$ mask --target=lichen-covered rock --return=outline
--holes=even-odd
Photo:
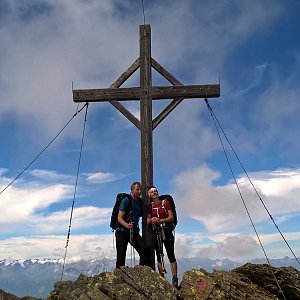
[[[216,299],[252,300],[274,300],[278,299],[275,296],[256,285],[242,275],[233,272],[219,271],[215,271],[210,274],[201,268],[200,270],[192,270],[184,273],[180,288],[179,299],[188,300],[206,300],[211,299],[218,300]]]
[[[6,292],[0,289],[0,300],[39,300],[38,298],[34,298],[34,297],[27,296],[20,298],[16,296]]]
[[[101,273],[101,274],[93,277],[89,277],[81,274],[75,282],[70,281],[58,282],[54,285],[54,289],[49,295],[47,299],[56,300],[81,299],[79,300],[101,299],[105,300],[110,298],[106,296],[106,294],[101,291],[99,287],[102,284],[106,282],[109,284],[113,284],[113,281],[109,278],[113,276],[111,273]],[[106,281],[107,277],[110,279]]]
[[[220,270],[209,273],[202,269],[188,271],[184,273],[179,290],[175,289],[170,283],[150,268],[145,266],[137,266],[133,268],[123,267],[112,272],[105,272],[92,277],[80,275],[76,281],[68,281],[56,283],[53,291],[49,293],[47,300],[103,300],[114,299],[129,300],[133,299],[138,300],[219,300],[276,300],[280,299],[291,300],[300,300],[300,272],[291,267],[275,268],[265,265],[259,265],[247,264],[232,271],[222,271]],[[0,290],[0,300],[40,300],[32,297],[26,297],[20,298]],[[277,280],[283,292],[283,295],[279,290],[276,280]]]
[[[102,273],[96,276],[90,277],[82,275],[74,282],[69,281],[56,283],[55,288],[49,295],[47,299],[50,300],[68,300],[72,299],[85,300],[112,299],[129,300],[133,299],[140,300],[155,300],[159,299],[170,300],[177,299],[177,290],[173,287],[163,278],[157,273],[150,268],[145,266],[137,266],[133,268],[123,267],[114,271],[113,273]]]
[[[281,299],[286,299],[295,300],[300,299],[300,272],[292,267],[284,267],[276,268],[271,266],[267,264],[254,264],[248,263],[232,271],[245,275],[248,278],[254,283],[274,294]],[[282,292],[285,296],[283,298]]]
[[[177,291],[167,280],[160,276],[157,272],[153,271],[150,267],[142,266],[137,266],[133,268],[123,267],[114,271],[114,274],[121,277],[129,286],[133,285],[135,289],[148,299],[153,300],[159,299],[163,299],[168,300],[177,299]],[[162,296],[164,298],[158,298]]]
[[[15,300],[19,299],[19,298],[11,294],[4,292],[6,291],[0,290],[0,300]]]
[[[213,288],[213,283],[205,270],[202,269],[198,270],[192,269],[194,270],[188,271],[184,273],[182,281],[180,287],[179,297],[182,299],[206,299],[207,297],[210,293]]]

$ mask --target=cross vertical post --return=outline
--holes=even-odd
[[[145,239],[148,246],[152,249],[151,253],[154,269],[154,254],[152,244],[152,234],[151,229],[147,224],[147,207],[149,203],[149,198],[147,194],[147,187],[153,186],[153,141],[152,118],[152,92],[151,94],[152,86],[151,63],[151,30],[150,25],[141,25],[140,28],[140,114],[141,150],[141,173],[142,193],[142,197],[144,205],[142,221],[142,234]]]

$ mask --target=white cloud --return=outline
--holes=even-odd
[[[203,241],[206,237],[201,233],[190,232],[189,234],[184,234],[176,232],[175,237],[175,253],[178,258],[194,257],[196,256],[196,252],[201,245],[202,245]]]
[[[48,182],[51,181],[61,181],[65,182],[70,180],[73,179],[74,181],[74,176],[64,174],[60,174],[55,171],[51,170],[33,169],[35,170],[30,171],[30,174],[36,178],[38,180],[47,180]]]
[[[192,232],[188,234],[176,233],[176,245],[175,243],[176,257],[179,258],[196,257],[214,259],[230,259],[236,261],[248,261],[252,259],[265,257],[255,233],[247,236],[232,232],[217,234],[209,234]],[[293,257],[293,255],[283,240],[279,233],[273,233],[269,234],[259,234],[260,239],[269,258],[281,258],[285,256]],[[284,232],[284,236],[289,245],[297,256],[300,248],[299,241],[299,232]]]
[[[0,168],[0,176],[3,176],[7,171],[7,169],[5,168]]]
[[[300,243],[299,245],[300,237],[300,232],[295,232],[285,231],[287,232],[282,232],[283,238],[279,232],[267,234],[259,234],[260,239],[266,252],[268,257],[275,258],[281,258],[287,256],[291,258],[299,257],[300,249]],[[257,237],[253,235],[253,238],[258,241]],[[261,250],[261,257],[263,256],[263,252]]]
[[[127,26],[126,21],[114,16],[116,7],[112,1],[78,1],[48,2],[29,1],[25,3],[15,2],[6,13],[6,25],[0,32],[3,49],[0,58],[2,67],[1,84],[4,92],[3,99],[8,97],[11,101],[3,101],[0,110],[0,118],[3,113],[12,112],[18,116],[19,120],[25,121],[29,117],[35,128],[40,130],[45,134],[52,134],[58,130],[75,110],[75,105],[72,100],[71,82],[75,80],[75,88],[79,83],[83,87],[88,87],[97,83],[98,88],[108,86],[110,78],[114,78],[116,71],[123,70],[132,58],[136,59],[138,47],[131,48],[132,40],[137,36],[132,33],[133,25]],[[93,67],[97,64],[102,65],[99,69]],[[120,55],[120,45],[122,43],[122,55]],[[119,33],[122,26],[123,34]],[[97,34],[94,33],[97,27]],[[26,11],[29,15],[25,16]],[[39,8],[35,10],[35,6]],[[38,123],[38,127],[34,126]]]
[[[89,228],[93,228],[95,231],[101,225],[105,225],[109,224],[109,220],[111,212],[111,209],[103,208],[98,208],[89,206],[87,207],[81,207],[73,209],[72,220],[72,226],[71,224],[72,231],[85,229]],[[66,232],[68,228],[69,224],[71,209],[63,211],[57,211],[48,215],[37,215],[33,217],[29,228],[32,233],[36,231],[40,234],[48,234],[52,233],[54,234]]]
[[[11,187],[1,195],[0,208],[1,213],[0,214],[1,232],[6,232],[14,230],[16,226],[21,226],[19,229],[21,230],[23,226],[28,224],[33,216],[39,211],[47,208],[51,205],[63,201],[70,196],[71,187],[63,184],[56,184],[48,187],[38,186],[29,186],[23,189],[19,188]]]
[[[182,60],[187,65],[193,65],[202,66],[198,77],[209,79],[214,72],[214,68],[220,63],[220,59],[224,57],[234,48],[262,28],[267,28],[280,14],[282,9],[280,4],[274,5],[269,5],[274,2],[264,1],[263,3],[259,1],[246,2],[220,2],[217,6],[211,2],[204,6],[198,1],[168,1],[166,6],[162,7],[160,2],[156,2],[151,10],[147,12],[153,24],[153,30],[154,34],[159,33],[154,39],[153,46],[155,52],[158,57],[169,64],[174,65],[178,68],[182,68]],[[198,58],[189,60],[186,56],[187,53]],[[170,60],[170,53],[172,53],[172,60]]]
[[[18,259],[41,258],[52,258],[63,259],[65,252],[66,240],[66,236],[48,235],[44,236],[20,237],[14,237],[0,240],[0,253],[1,259],[5,258]],[[115,251],[112,246],[112,235],[71,235],[69,240],[67,261],[73,261],[74,259],[89,258],[102,258],[106,257],[111,259],[115,258]]]
[[[111,182],[117,180],[118,178],[119,177],[112,173],[95,172],[97,173],[91,173],[87,174],[87,180],[92,183],[98,183]]]
[[[176,198],[182,200],[177,203],[179,212],[183,215],[188,215],[197,220],[201,221],[209,232],[224,232],[243,227],[250,223],[235,185],[231,183],[223,186],[214,186],[213,181],[218,178],[218,174],[206,166],[200,166],[200,167],[183,172],[175,177],[173,181]],[[300,170],[296,169],[294,170],[278,170],[274,172],[263,172],[263,174],[250,174],[250,178],[254,175],[252,181],[258,192],[272,216],[277,216],[300,213],[300,202],[298,196],[300,187],[299,182],[300,175]],[[264,209],[259,199],[249,184],[242,183],[240,187],[243,197],[252,218],[256,222],[267,220],[269,216]]]
[[[255,239],[245,236],[240,236],[234,235],[236,236],[229,236],[221,243],[215,243],[211,245],[202,247],[197,251],[196,256],[198,257],[221,258],[227,258],[233,260],[241,260],[255,258],[260,256],[259,250],[259,246]]]
[[[278,233],[264,234],[260,234],[260,237],[263,243],[266,244],[270,244],[280,242],[284,242],[282,236],[277,232]],[[300,241],[300,233],[298,232],[284,232],[284,237],[285,237],[287,241]],[[255,238],[257,237],[252,236]]]
[[[64,210],[57,209],[53,212],[51,206],[73,198],[74,186],[62,183],[69,180],[73,177],[65,174],[59,174],[55,171],[43,170],[34,170],[28,173],[34,177],[34,182],[25,178],[15,186],[11,186],[1,194],[0,209],[0,219],[1,227],[0,231],[7,234],[12,232],[16,233],[25,232],[33,234],[47,234],[51,233],[55,234],[65,232],[69,224],[71,206]],[[89,228],[109,223],[109,218],[111,209],[88,206],[75,207],[73,213],[73,221],[72,229],[77,230]],[[110,174],[98,173],[90,175],[93,181],[97,180],[99,181],[102,174],[101,182],[110,182],[114,177]],[[6,181],[4,177],[0,179]]]
[[[199,114],[206,108],[203,103],[199,98],[198,100],[192,100],[185,103],[181,103],[182,106],[172,113],[155,131],[154,144],[157,159],[164,167],[173,168],[175,167],[179,169],[190,167],[195,165],[195,162],[208,157],[216,150],[220,148],[220,146],[214,131],[212,127],[207,126],[199,117]]]
[[[265,74],[267,67],[268,69],[268,64],[266,63],[263,64],[255,66],[254,70],[252,72],[252,76],[249,83],[248,84],[245,88],[238,91],[234,96],[234,97],[238,97],[240,98],[246,96],[246,94],[254,88],[255,88],[261,85],[264,78],[264,74]]]
[[[300,212],[300,202],[298,196],[300,188],[300,169],[278,169],[280,170],[265,172],[260,172],[253,174],[249,173],[250,179],[252,176],[252,181],[258,192],[262,197],[262,199],[271,213],[279,216],[286,215]],[[239,180],[241,186],[247,190],[251,190],[250,183],[246,181],[245,177],[241,177]]]
[[[251,115],[253,123],[256,123],[258,130],[255,132],[259,138],[260,145],[263,147],[269,146],[271,144],[276,143],[278,148],[282,149],[284,152],[283,154],[295,155],[299,146],[299,141],[294,136],[299,125],[299,120],[298,116],[300,111],[300,105],[298,99],[299,91],[298,80],[299,82],[298,76],[294,69],[289,71],[289,76],[284,76],[277,67],[273,66],[270,76],[272,76],[272,82],[268,89],[259,96],[259,103]],[[293,66],[294,65],[295,70],[300,67],[299,61],[295,58]],[[289,153],[291,150],[295,150],[294,154]],[[285,147],[288,145],[292,147]]]
[[[188,234],[176,233],[176,242],[175,246],[176,252],[176,257],[181,258],[185,258],[189,257],[192,258],[196,257],[200,258],[219,259],[224,259],[224,258],[241,261],[241,260],[261,257],[259,245],[255,238],[251,236],[245,236],[233,233],[210,235],[206,235],[202,233],[194,233],[196,232]]]
[[[221,258],[229,258],[240,261],[263,257],[262,253],[255,237],[233,234],[206,236],[200,233],[192,233],[188,234],[176,233],[176,239],[175,250],[177,258],[197,257],[214,259]],[[66,239],[66,235],[44,235],[42,236],[34,235],[30,237],[13,237],[0,240],[0,259],[8,258],[15,259],[44,258],[52,258],[63,259],[65,251]],[[116,251],[113,245],[114,239],[112,234],[92,235],[80,235],[71,233],[68,248],[67,262],[88,258],[105,258],[115,259],[116,255]],[[286,255],[291,256],[291,255],[284,246],[273,249],[271,254],[272,258],[281,258]],[[271,234],[261,236],[264,244],[268,246],[279,241],[278,235]],[[299,240],[299,233],[286,233],[285,235],[288,241]],[[130,248],[128,246],[127,257],[130,258]],[[207,243],[208,238],[211,242]]]

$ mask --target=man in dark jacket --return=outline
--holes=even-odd
[[[139,254],[140,258],[140,265],[150,265],[149,259],[150,261],[149,251],[143,239],[139,233],[139,220],[142,214],[142,199],[140,198],[142,190],[142,185],[138,182],[134,182],[131,186],[131,192],[130,196],[124,198],[120,205],[118,216],[118,224],[115,235],[116,237],[117,259],[116,264],[116,268],[120,268],[121,266],[125,266],[125,262],[128,243],[130,243],[136,250]]]

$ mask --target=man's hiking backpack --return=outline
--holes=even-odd
[[[175,228],[178,222],[176,208],[174,200],[171,195],[161,195],[160,194],[159,199],[163,201],[165,200],[169,202],[173,213],[173,220],[172,222],[166,223],[166,227],[169,227],[173,229]],[[164,202],[163,204],[163,209],[164,207]]]
[[[117,227],[119,227],[118,217],[119,209],[120,205],[122,201],[125,197],[128,197],[129,201],[130,201],[126,212],[124,213],[127,214],[128,214],[131,209],[132,204],[132,200],[130,195],[126,193],[119,193],[116,198],[116,201],[114,206],[113,209],[111,217],[110,226],[113,230],[116,230]]]

